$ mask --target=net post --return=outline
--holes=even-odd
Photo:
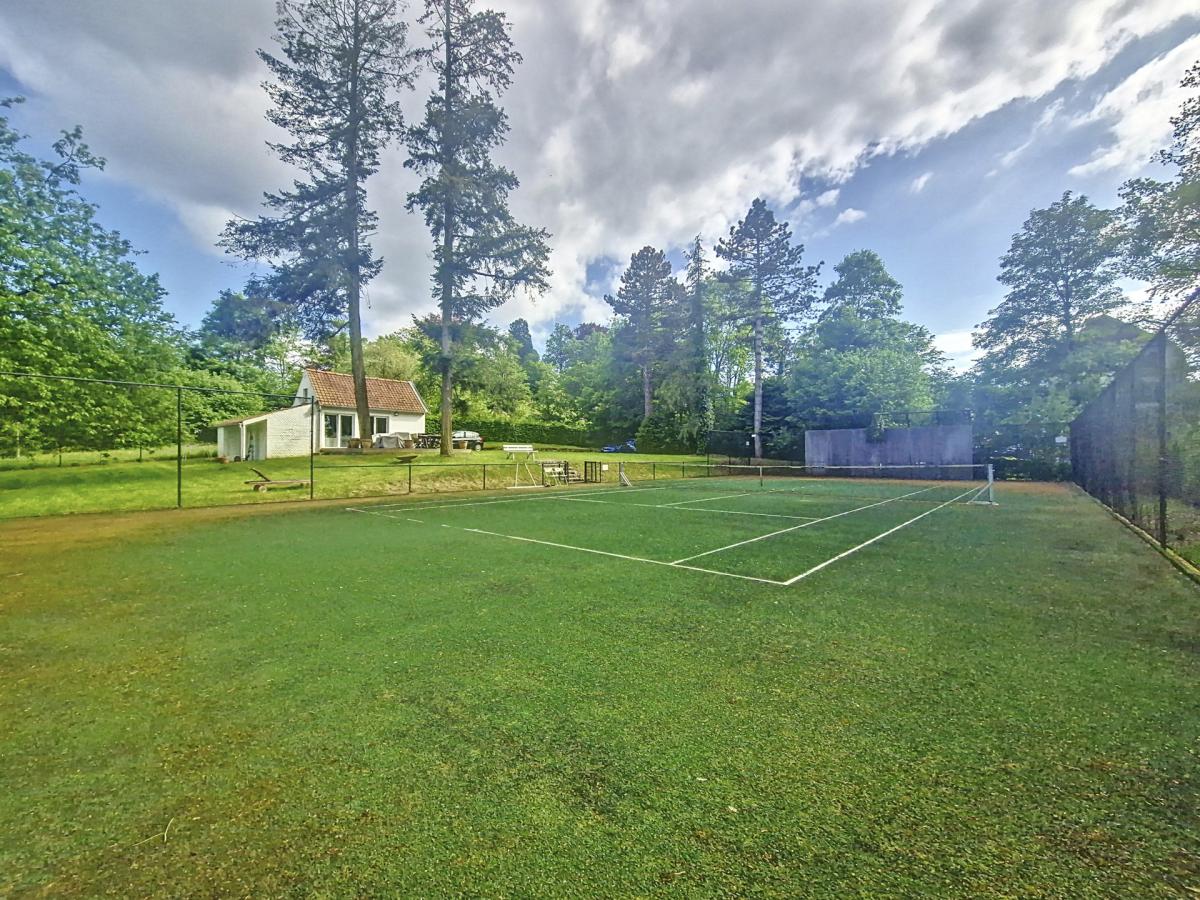
[[[764,486],[763,467],[760,465],[758,468],[759,479],[760,483],[760,488]]]
[[[986,465],[987,494],[988,502],[995,506],[994,483],[994,464],[990,462]]]
[[[183,478],[182,457],[182,400],[183,390],[181,386],[176,388],[177,410],[177,508],[182,508],[183,504],[182,482]]]

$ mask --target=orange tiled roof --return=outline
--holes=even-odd
[[[428,411],[412,382],[368,377],[367,382],[368,404],[371,410],[397,413],[424,414]],[[352,409],[356,406],[353,379],[351,375],[308,368],[307,374],[317,401],[321,406]]]

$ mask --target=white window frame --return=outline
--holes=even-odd
[[[390,419],[387,415],[371,415],[372,438],[376,435],[389,433]],[[383,423],[383,429],[376,428],[379,422]]]
[[[342,448],[347,447],[350,439],[355,437],[356,423],[356,415],[338,412],[324,412],[322,423],[322,438],[323,446],[327,448]],[[326,419],[330,417],[335,419],[335,434],[331,436],[326,432]],[[350,427],[348,434],[342,427],[348,419]]]

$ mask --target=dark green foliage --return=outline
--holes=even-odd
[[[815,299],[816,280],[821,265],[803,266],[803,245],[792,245],[790,227],[784,222],[777,222],[773,213],[761,198],[754,200],[745,218],[731,228],[728,237],[718,243],[716,254],[729,264],[724,278],[736,289],[729,297],[730,316],[736,321],[749,326],[754,358],[754,410],[755,456],[762,456],[762,417],[764,358],[772,331],[808,311]]]
[[[1111,213],[1094,207],[1085,197],[1066,194],[1049,208],[1032,211],[1001,262],[1000,280],[1010,290],[975,336],[975,345],[986,352],[976,365],[976,407],[984,409],[989,423],[1034,421],[1053,422],[1070,421],[1084,402],[1094,396],[1111,373],[1134,353],[1141,332],[1106,315],[1125,301],[1119,287],[1119,247]]]
[[[673,343],[676,335],[665,328],[672,318],[671,306],[676,297],[670,264],[662,251],[646,246],[632,254],[629,265],[622,274],[617,296],[605,295],[605,301],[620,318],[618,332],[620,350],[638,369],[641,375],[643,396],[643,419],[649,419],[653,413],[654,370],[667,350],[666,345]]]
[[[163,292],[156,277],[139,272],[130,243],[96,221],[96,208],[76,192],[83,169],[103,167],[103,161],[89,151],[78,128],[65,133],[55,145],[58,161],[41,161],[20,149],[21,135],[0,115],[0,369],[69,376],[142,381],[172,381],[181,362],[180,343],[172,318],[161,308]],[[109,387],[0,377],[0,452],[49,448],[134,447],[160,444],[175,422],[158,394]]]
[[[823,301],[827,305],[826,314],[852,313],[865,319],[878,319],[898,316],[902,307],[902,286],[887,271],[879,255],[871,250],[860,250],[849,254],[833,268],[838,277],[825,291]]]
[[[1200,278],[1200,95],[1193,93],[1185,99],[1178,115],[1172,118],[1173,134],[1171,145],[1159,154],[1160,162],[1176,171],[1172,181],[1147,178],[1132,179],[1123,185],[1120,194],[1123,204],[1119,210],[1125,269],[1130,276],[1148,281],[1159,296],[1179,296],[1195,288]],[[1185,75],[1182,86],[1193,91],[1200,87],[1200,63],[1196,63]]]
[[[517,354],[523,364],[539,362],[539,355],[534,346],[528,323],[525,319],[519,318],[510,323],[508,330],[508,334],[514,342]]]

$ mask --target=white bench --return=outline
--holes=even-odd
[[[536,451],[532,445],[526,444],[504,444],[503,449],[509,459],[515,459],[517,454],[523,454],[526,459],[536,458]]]

